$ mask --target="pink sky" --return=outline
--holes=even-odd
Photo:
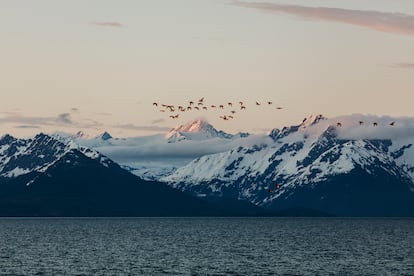
[[[412,52],[414,48],[414,6],[410,0],[386,1],[285,1],[224,1],[219,0],[137,1],[106,2],[94,0],[85,5],[83,1],[77,0],[60,3],[50,0],[41,0],[23,4],[18,1],[4,1],[0,3],[0,31],[3,36],[2,42],[0,76],[0,122],[2,134],[29,135],[42,131],[50,132],[57,131],[98,133],[107,130],[117,136],[141,135],[164,131],[174,126],[199,117],[205,118],[218,128],[230,132],[244,131],[264,132],[272,128],[296,123],[308,115],[321,113],[329,117],[355,113],[414,117],[412,105],[414,101],[414,60]],[[153,101],[175,105],[187,105],[190,100],[195,101],[203,96],[207,105],[244,101],[247,108],[244,112],[235,112],[233,120],[225,121],[218,117],[230,114],[231,109],[182,113],[176,121],[152,106]],[[273,106],[255,106],[255,102],[273,101]],[[274,106],[284,106],[283,110],[275,110]]]

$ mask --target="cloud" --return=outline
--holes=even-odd
[[[15,126],[15,128],[28,129],[36,129],[40,128],[39,126],[35,125],[17,125],[19,126]]]
[[[388,64],[387,66],[392,68],[403,69],[414,69],[414,63],[396,63],[394,64]]]
[[[102,27],[107,27],[120,28],[124,27],[124,25],[118,22],[104,21],[106,22],[91,22],[91,24]]]
[[[5,123],[15,123],[23,125],[54,125],[61,124],[61,120],[60,115],[54,117],[50,117],[28,116],[23,116],[19,114],[15,113],[16,114],[10,114],[4,117],[0,118],[0,124]]]
[[[233,5],[260,10],[265,12],[276,13],[284,13],[298,16],[302,18],[336,22],[354,25],[371,29],[382,32],[401,34],[410,35],[414,35],[414,16],[406,14],[363,10],[355,10],[338,8],[318,7],[313,7],[294,5],[288,5],[265,2],[247,2],[235,0],[231,2]]]
[[[73,122],[71,118],[71,115],[68,113],[62,113],[57,116],[57,121],[65,124],[72,124]]]
[[[81,121],[74,121],[69,113],[62,113],[55,116],[47,116],[43,117],[39,116],[25,116],[18,113],[1,113],[6,116],[0,117],[0,124],[17,124],[16,128],[40,128],[46,126],[62,126],[76,128],[94,128],[99,127],[103,125],[95,121],[89,119],[85,119]]]
[[[241,146],[248,147],[259,144],[270,144],[274,142],[266,135],[252,135],[245,138],[228,140],[224,139],[216,138],[204,140],[192,141],[191,140],[174,143],[169,143],[163,135],[153,135],[153,136],[130,138],[130,140],[118,142],[109,146],[98,147],[97,150],[108,156],[118,162],[123,163],[128,163],[132,162],[137,163],[141,162],[145,163],[149,161],[154,162],[168,163],[183,162],[188,162],[194,159],[208,154],[212,154],[227,151]]]

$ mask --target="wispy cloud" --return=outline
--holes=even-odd
[[[179,159],[189,161],[195,158],[208,154],[212,154],[227,151],[236,148],[240,146],[247,147],[260,144],[269,144],[273,143],[272,139],[266,135],[252,135],[248,137],[240,139],[224,139],[214,138],[205,140],[195,141],[188,140],[176,143],[168,143],[168,140],[162,135],[146,137],[139,137],[133,138],[127,142],[97,148],[97,150],[103,153],[118,162],[123,163],[127,163],[131,162],[135,163],[153,161],[162,161],[165,165],[165,160],[169,160],[173,163]]]
[[[40,128],[39,126],[35,125],[17,125],[19,126],[15,126],[15,128],[28,129],[36,129]]]
[[[102,124],[92,120],[88,119],[84,119],[80,121],[76,121],[72,118],[70,113],[62,113],[55,116],[28,116],[22,115],[18,113],[1,113],[5,115],[5,116],[0,117],[0,124],[16,124],[15,128],[39,128],[47,126],[55,126],[59,127],[61,126],[75,128],[94,128],[102,126]]]
[[[68,113],[62,113],[57,116],[57,121],[65,124],[72,124],[73,122],[71,118],[71,115]]]
[[[391,64],[385,65],[392,68],[407,69],[413,69],[414,71],[414,63],[393,63],[395,64]]]
[[[106,21],[104,22],[91,22],[91,24],[102,27],[107,27],[120,28],[124,27],[124,25],[118,22]]]
[[[276,13],[284,13],[298,16],[307,19],[322,20],[354,25],[371,29],[382,32],[402,34],[410,35],[414,35],[414,16],[406,14],[363,10],[355,10],[338,8],[318,7],[313,7],[294,5],[288,5],[265,2],[247,2],[235,0],[231,2],[233,5],[260,10],[265,12]]]

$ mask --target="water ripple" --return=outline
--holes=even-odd
[[[161,274],[180,275],[356,275],[414,275],[414,219],[352,219],[330,218],[36,218],[1,218],[0,223],[0,274],[41,275],[157,275]]]

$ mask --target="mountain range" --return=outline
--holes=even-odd
[[[119,215],[135,216],[156,215],[326,215],[343,216],[414,216],[414,121],[409,118],[397,118],[357,115],[344,116],[328,119],[320,115],[307,117],[299,124],[270,131],[268,134],[256,135],[245,133],[229,134],[216,129],[206,121],[198,120],[175,127],[165,134],[126,138],[115,138],[107,132],[91,139],[81,131],[74,135],[51,135],[41,134],[29,139],[18,139],[6,134],[0,140],[0,215],[90,215],[94,216]]]
[[[222,208],[169,187],[162,183],[145,181],[130,173],[108,158],[97,151],[80,146],[70,140],[38,133],[34,138],[26,139],[18,139],[6,134],[0,140],[0,216],[179,216],[232,215],[238,213],[232,212],[228,213]]]
[[[402,132],[396,127],[385,123],[375,127],[369,123],[369,118],[365,117],[354,118],[350,117],[338,118],[334,121],[326,119],[321,114],[304,119],[299,125],[272,130],[269,135],[271,141],[263,139],[262,142],[249,147],[239,147],[220,153],[203,156],[178,169],[173,173],[161,179],[176,188],[198,196],[232,198],[247,201],[270,210],[279,210],[289,208],[308,208],[341,216],[414,216],[414,152],[412,135],[390,138],[377,138],[384,132],[390,134]],[[353,137],[358,129],[361,136],[368,136],[357,138]]]

